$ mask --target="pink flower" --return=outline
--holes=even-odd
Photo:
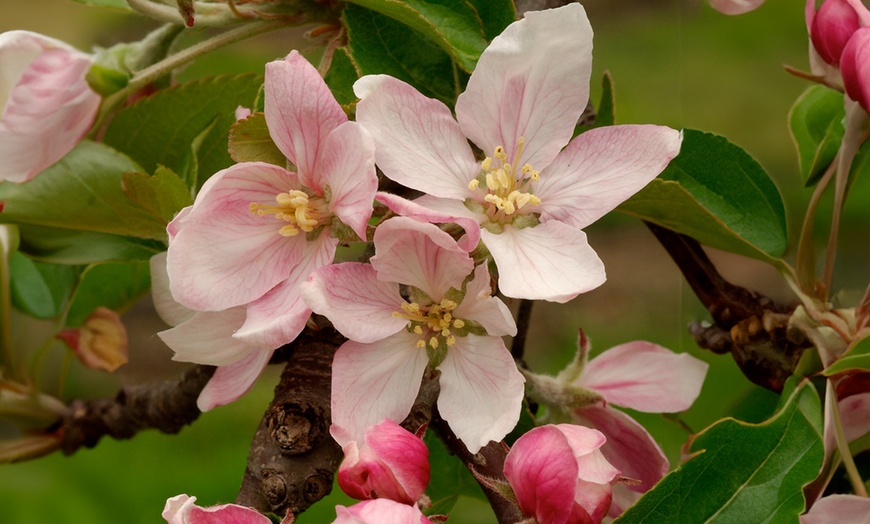
[[[867,524],[870,520],[870,498],[854,495],[830,495],[818,500],[807,513],[800,517],[800,524]]]
[[[171,498],[167,500],[162,516],[168,524],[271,524],[270,519],[251,508],[234,504],[226,504],[203,508],[195,504],[196,497],[190,497],[183,494]]]
[[[382,199],[397,212],[436,222],[464,220],[470,240],[480,237],[499,269],[499,288],[506,296],[564,302],[605,282],[604,266],[588,244],[583,229],[650,182],[679,151],[681,136],[678,131],[656,126],[618,126],[594,129],[571,140],[576,122],[587,105],[591,65],[592,31],[582,6],[573,4],[557,9],[526,13],[525,18],[507,27],[485,50],[456,105],[456,121],[445,104],[425,97],[404,82],[385,75],[365,76],[353,85],[358,97],[357,120],[369,130],[376,144],[376,161],[387,177],[428,194],[414,202],[423,205],[410,210],[399,198]],[[476,161],[466,136],[489,156],[482,162]]]
[[[813,48],[818,55],[824,62],[836,68],[839,64],[841,55],[847,43],[856,30],[863,25],[867,25],[870,12],[860,1],[848,0],[825,0],[817,11],[815,8],[816,0],[807,0],[805,11],[805,17]]]
[[[344,447],[345,458],[338,470],[337,480],[343,491],[352,497],[359,499],[385,498],[411,505],[415,504],[423,494],[429,481],[430,471],[428,459],[428,448],[419,437],[406,430],[391,420],[388,419],[365,430],[364,443],[360,446],[356,441],[348,442]]]
[[[761,6],[764,2],[764,0],[708,0],[709,4],[716,10],[727,15],[740,15],[752,11]]]
[[[485,264],[474,268],[473,260],[450,236],[433,225],[398,216],[379,225],[373,238],[376,252],[370,264],[346,263],[320,268],[301,287],[302,296],[311,309],[330,318],[337,330],[350,339],[338,349],[333,362],[332,389],[332,435],[342,447],[351,441],[362,441],[366,428],[386,418],[398,422],[407,416],[417,395],[425,369],[429,366],[440,369],[439,413],[473,454],[490,441],[502,439],[517,423],[523,396],[523,379],[500,336],[516,334],[516,327],[505,304],[490,295],[490,279]],[[407,292],[403,297],[401,284],[407,285]]]
[[[388,499],[377,499],[360,502],[350,507],[336,506],[337,517],[332,524],[431,524],[431,522],[417,507],[399,503]]]
[[[539,426],[519,438],[510,450],[505,460],[504,473],[513,490],[523,514],[540,524],[589,523],[599,523],[607,513],[611,500],[611,485],[619,476],[620,472],[609,463],[599,450],[606,440],[605,436],[597,430],[569,424]]]
[[[0,34],[0,141],[0,181],[6,180],[19,183],[29,180],[64,156],[85,136],[94,121],[101,99],[87,84],[84,77],[91,65],[91,57],[58,40],[28,31],[11,31]]]

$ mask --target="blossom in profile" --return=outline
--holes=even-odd
[[[332,371],[332,435],[340,445],[363,440],[367,428],[386,419],[399,423],[409,414],[427,367],[440,370],[438,412],[473,454],[490,441],[500,441],[518,422],[523,395],[523,379],[501,337],[516,334],[516,326],[505,304],[491,295],[490,278],[485,264],[475,267],[472,258],[445,232],[431,224],[404,217],[394,217],[379,225],[374,235],[375,254],[370,264],[346,263],[327,266],[315,271],[300,290],[310,309],[329,318],[337,330],[349,339],[335,354]]]
[[[0,139],[0,181],[26,182],[67,154],[87,133],[94,121],[102,98],[87,85],[85,77],[92,63],[91,57],[58,40],[33,32],[18,30],[0,33]]]
[[[600,523],[607,513],[611,503],[611,484],[619,479],[620,471],[608,462],[600,450],[606,439],[600,431],[571,424],[537,426],[520,437],[511,448],[505,460],[504,472],[523,514],[539,524],[574,523]]]
[[[378,198],[400,214],[435,222],[453,221],[465,227],[469,239],[480,238],[498,268],[499,291],[511,297],[565,302],[605,282],[604,265],[589,245],[582,230],[653,180],[680,150],[681,133],[667,127],[638,125],[601,127],[572,138],[576,124],[587,105],[592,54],[592,30],[582,5],[574,3],[561,8],[525,13],[525,18],[508,26],[482,54],[464,92],[457,99],[454,118],[450,109],[439,101],[427,98],[408,84],[387,75],[364,76],[353,87],[359,99],[356,119],[370,131],[376,145],[376,162],[388,178],[427,194],[412,202],[388,196]],[[476,161],[469,139],[487,155],[483,161]]]
[[[234,504],[224,504],[204,508],[195,504],[196,498],[183,494],[168,499],[161,515],[168,524],[272,524],[270,519],[251,508]]]

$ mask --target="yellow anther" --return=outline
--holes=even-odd
[[[448,336],[446,340],[446,343],[448,347],[455,345],[455,341],[456,341],[454,336]]]
[[[413,332],[418,335],[422,335],[423,334],[422,327],[418,325],[414,326]]]
[[[529,175],[531,180],[533,181],[537,181],[540,179],[540,175],[539,171],[535,170],[531,170],[530,175]]]
[[[475,178],[469,182],[468,187],[471,190],[476,190],[479,186],[479,180]]]
[[[417,341],[416,346],[416,347],[421,349],[425,347],[425,345],[426,345],[424,340],[421,339]]]
[[[434,336],[430,338],[429,342],[429,346],[434,349],[438,347],[439,344],[438,341],[437,337]]]
[[[286,237],[295,236],[299,233],[299,229],[290,224],[284,226],[279,229],[279,235]]]
[[[487,157],[482,161],[481,165],[481,169],[486,172],[490,171],[492,166],[493,158],[489,157]]]
[[[465,326],[465,322],[463,320],[459,319],[455,319],[453,322],[453,327],[460,329]]]
[[[542,203],[541,202],[540,198],[534,195],[530,195],[530,198],[529,203],[533,204],[534,205],[539,205]]]
[[[500,188],[500,184],[495,174],[491,172],[487,172],[486,176],[486,180],[487,188],[491,191],[496,192]]]

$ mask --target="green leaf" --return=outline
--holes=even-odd
[[[700,433],[691,444],[692,458],[668,475],[615,522],[622,524],[648,522],[690,523],[797,522],[805,506],[802,487],[816,477],[822,464],[824,452],[822,441],[822,414],[819,398],[811,383],[806,383],[792,393],[785,406],[772,418],[761,424],[750,424],[731,419],[722,420]]]
[[[360,74],[386,74],[412,84],[426,96],[436,98],[451,106],[463,87],[458,80],[460,75],[450,57],[441,48],[407,26],[379,13],[349,3],[344,9],[343,17],[348,34],[348,40],[352,56],[359,68]]]
[[[31,258],[44,262],[71,265],[85,265],[96,262],[131,260],[148,260],[151,256],[167,249],[163,242],[106,234],[30,225],[20,226],[21,240],[20,250]]]
[[[161,239],[165,238],[165,223],[127,198],[122,184],[124,173],[141,171],[140,167],[129,158],[105,145],[84,140],[65,157],[32,180],[24,184],[0,183],[0,199],[4,204],[0,221],[106,233],[142,238]]]
[[[464,463],[458,458],[450,453],[439,438],[430,430],[424,436],[424,441],[429,449],[429,461],[431,466],[430,479],[426,492],[432,502],[432,506],[424,511],[429,515],[448,514],[455,504],[460,494],[486,500],[482,490]]]
[[[476,10],[465,0],[347,0],[387,16],[421,33],[441,48],[461,67],[467,72],[473,71],[478,59],[488,43],[484,37],[482,23]]]
[[[806,186],[810,186],[816,183],[834,159],[844,134],[843,120],[845,116],[842,94],[823,86],[815,85],[806,90],[796,101],[789,114],[789,127],[798,152],[801,174]]]
[[[358,67],[354,62],[347,47],[339,47],[334,52],[329,69],[324,79],[337,101],[344,106],[348,106],[357,100],[352,87],[354,83],[360,76]]]
[[[150,289],[150,274],[149,261],[118,262],[95,264],[88,266],[81,275],[80,282],[74,293],[67,320],[67,326],[78,326],[84,323],[88,316],[100,305],[116,311],[122,312],[130,307],[133,303],[144,295]]]
[[[77,268],[69,266],[49,264],[33,261],[19,252],[13,252],[10,258],[10,289],[13,304],[22,311],[34,317],[42,319],[49,319],[57,317],[60,313],[67,297],[74,286],[78,272]]]
[[[598,127],[614,125],[616,121],[614,98],[614,92],[613,79],[609,72],[604,72],[602,79],[602,92],[600,101],[596,111],[596,115],[594,123],[594,127]]]
[[[694,130],[685,130],[681,151],[659,177],[619,207],[621,211],[692,237],[707,245],[772,263],[787,249],[787,233],[784,207],[778,189],[762,167],[742,149],[719,136]]]
[[[859,340],[851,345],[840,359],[824,370],[823,374],[827,376],[831,376],[848,371],[860,370],[861,371],[870,371],[870,336]]]
[[[170,169],[160,166],[152,177],[143,173],[132,172],[124,174],[123,183],[124,191],[129,199],[148,212],[156,219],[166,224],[183,208],[192,204],[190,191],[182,180]]]
[[[195,154],[198,176],[196,182],[198,187],[211,175],[233,164],[227,149],[229,129],[235,120],[235,110],[239,105],[251,107],[263,82],[262,75],[244,75],[215,77],[191,82],[162,90],[120,111],[111,121],[104,139],[106,143],[127,154],[142,165],[144,172],[155,172],[159,164],[187,177],[191,164],[191,145],[199,138],[201,142]]]
[[[234,123],[230,129],[229,138],[229,152],[235,162],[250,162],[261,161],[283,167],[287,167],[287,159],[271,138],[263,113],[254,113],[248,117]]]
[[[500,34],[507,26],[515,21],[517,17],[514,2],[511,0],[468,0],[471,5],[475,8],[482,23],[486,39],[490,41]]]

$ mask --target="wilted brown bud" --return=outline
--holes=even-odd
[[[128,361],[128,343],[126,331],[117,313],[104,307],[98,307],[90,316],[81,327],[61,331],[57,336],[69,346],[84,365],[92,369],[101,369],[109,372],[113,372]]]

